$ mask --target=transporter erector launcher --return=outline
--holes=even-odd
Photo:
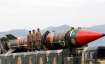
[[[87,45],[89,43],[102,37],[105,36],[105,34],[98,32],[92,31],[85,29],[81,28],[77,29],[71,28],[69,30],[62,33],[56,33],[56,31],[46,31],[46,32],[42,34],[41,39],[41,46],[39,46],[40,48],[40,50],[55,50],[69,48],[71,49],[81,47]],[[7,42],[6,46],[5,44],[2,44],[4,48],[3,50],[7,48],[12,49],[20,49],[18,50],[23,49],[21,51],[25,50],[26,51],[29,49],[33,48],[28,45],[28,41],[24,42],[18,41],[18,43],[16,38],[16,40],[11,42]]]

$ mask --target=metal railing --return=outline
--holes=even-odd
[[[83,61],[81,59],[83,58],[81,56],[69,57],[64,57],[62,54],[63,50],[52,50],[48,51],[41,51],[29,52],[17,53],[5,54],[1,54],[0,57],[0,64],[99,64],[99,62],[95,60],[87,60]]]
[[[0,64],[62,64],[62,50],[56,50],[52,51],[41,51],[31,52],[19,53],[5,54],[1,54],[0,57]]]

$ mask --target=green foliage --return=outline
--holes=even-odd
[[[1,40],[2,41],[7,41],[17,39],[14,35],[10,34],[7,34],[6,37],[2,37]]]
[[[3,41],[7,41],[9,40],[5,37],[2,37],[1,39],[2,43]]]
[[[10,34],[8,34],[6,35],[7,39],[12,40],[17,39],[14,35]]]

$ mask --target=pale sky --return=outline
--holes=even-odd
[[[86,27],[89,26],[105,24],[105,0],[0,0],[0,31],[5,31],[13,29],[30,29],[39,27],[43,29],[44,28],[50,26],[57,26],[61,25],[66,24],[73,26],[82,26]]]

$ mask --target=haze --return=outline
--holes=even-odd
[[[81,26],[86,27],[96,25],[105,24],[105,0],[0,0],[0,31],[5,31],[13,29],[31,29],[39,27],[43,29],[44,28],[50,26],[56,26],[65,24],[73,26]]]

